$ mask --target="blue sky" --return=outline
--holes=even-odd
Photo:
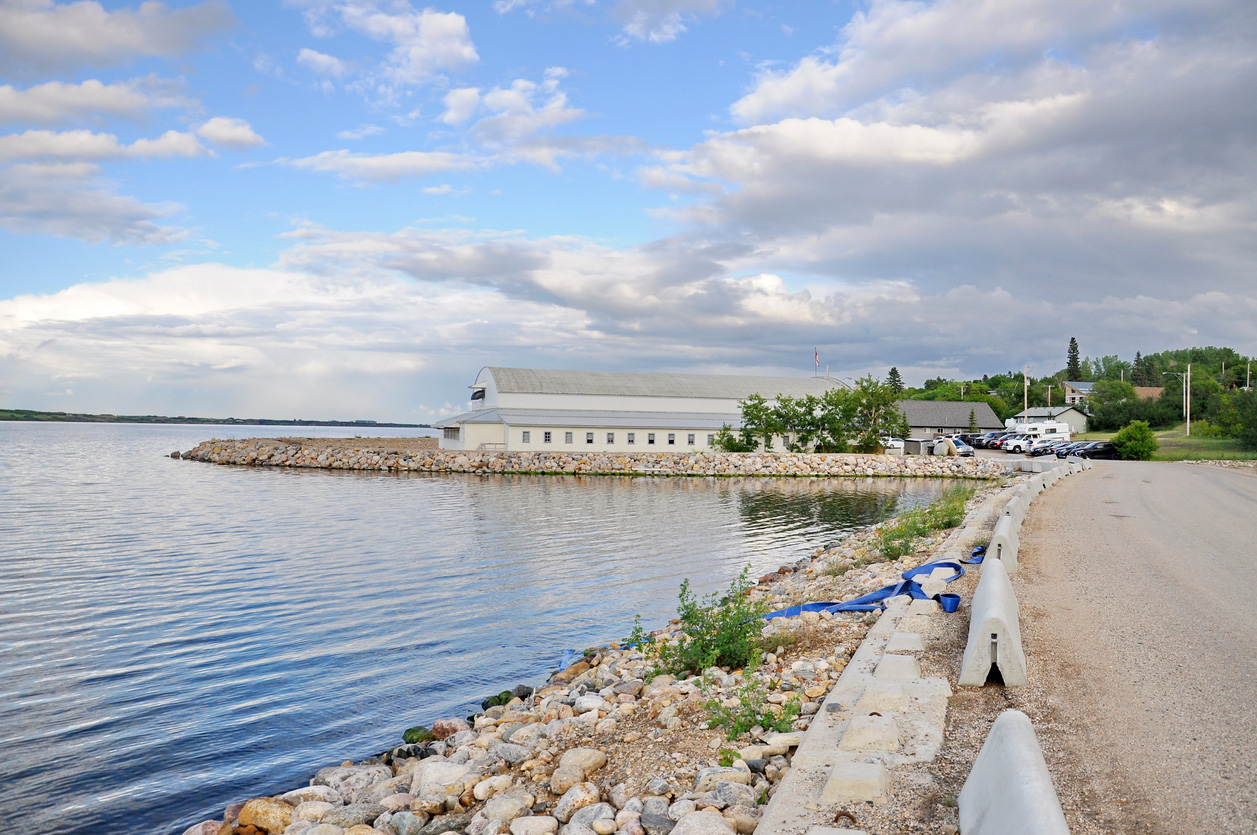
[[[909,382],[1030,366],[1044,374],[1061,368],[1070,335],[1092,356],[1217,343],[1257,354],[1257,95],[1257,14],[1242,0],[999,0],[759,3],[736,0],[521,0],[424,6],[402,0],[122,3],[0,0],[0,405],[64,410],[426,421],[457,409],[482,364],[668,371],[810,373],[814,348],[837,375],[903,371]]]

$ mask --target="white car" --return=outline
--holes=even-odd
[[[902,450],[904,447],[904,441],[900,438],[883,438],[881,439],[883,447],[888,450]]]
[[[1030,444],[1034,439],[1026,435],[1018,435],[1006,441],[1001,447],[1004,451],[1014,453],[1023,453],[1028,451]]]

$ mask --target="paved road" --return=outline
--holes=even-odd
[[[1170,463],[1096,462],[1094,468],[1041,495],[1032,506],[1022,532],[1023,571],[1018,581],[1032,681],[1044,684],[1047,699],[1075,756],[1089,759],[1080,774],[1101,830],[1113,832],[1196,832],[1257,833],[1257,476],[1250,473]]]

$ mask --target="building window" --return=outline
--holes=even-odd
[[[655,433],[647,433],[647,445],[651,445],[655,444]]]
[[[451,440],[458,440],[459,436],[459,427],[446,427],[444,430],[444,439]]]
[[[594,432],[586,432],[586,444],[594,444]]]
[[[707,434],[707,444],[709,447],[715,445],[715,434]]]
[[[531,432],[526,430],[522,432],[522,443],[526,444],[530,443],[531,439]]]
[[[606,436],[606,441],[609,445],[615,443],[615,434],[612,432],[608,432]]]
[[[545,431],[543,434],[543,443],[552,443],[552,431]]]
[[[564,443],[569,445],[573,443],[573,432],[567,431],[564,435]]]
[[[627,434],[626,443],[630,445],[635,444],[635,432],[628,432]]]
[[[675,433],[668,433],[667,437],[667,441],[668,445],[675,445],[675,441],[676,437]]]
[[[687,445],[694,446],[695,444],[696,437],[694,433],[689,433],[687,436]]]

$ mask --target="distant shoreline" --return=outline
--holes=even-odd
[[[0,409],[0,421],[37,422],[112,423],[147,424],[210,425],[308,426],[359,428],[432,428],[427,424],[412,424],[370,421],[345,421],[323,420],[238,418],[210,418],[179,416],[90,414],[11,409]]]

